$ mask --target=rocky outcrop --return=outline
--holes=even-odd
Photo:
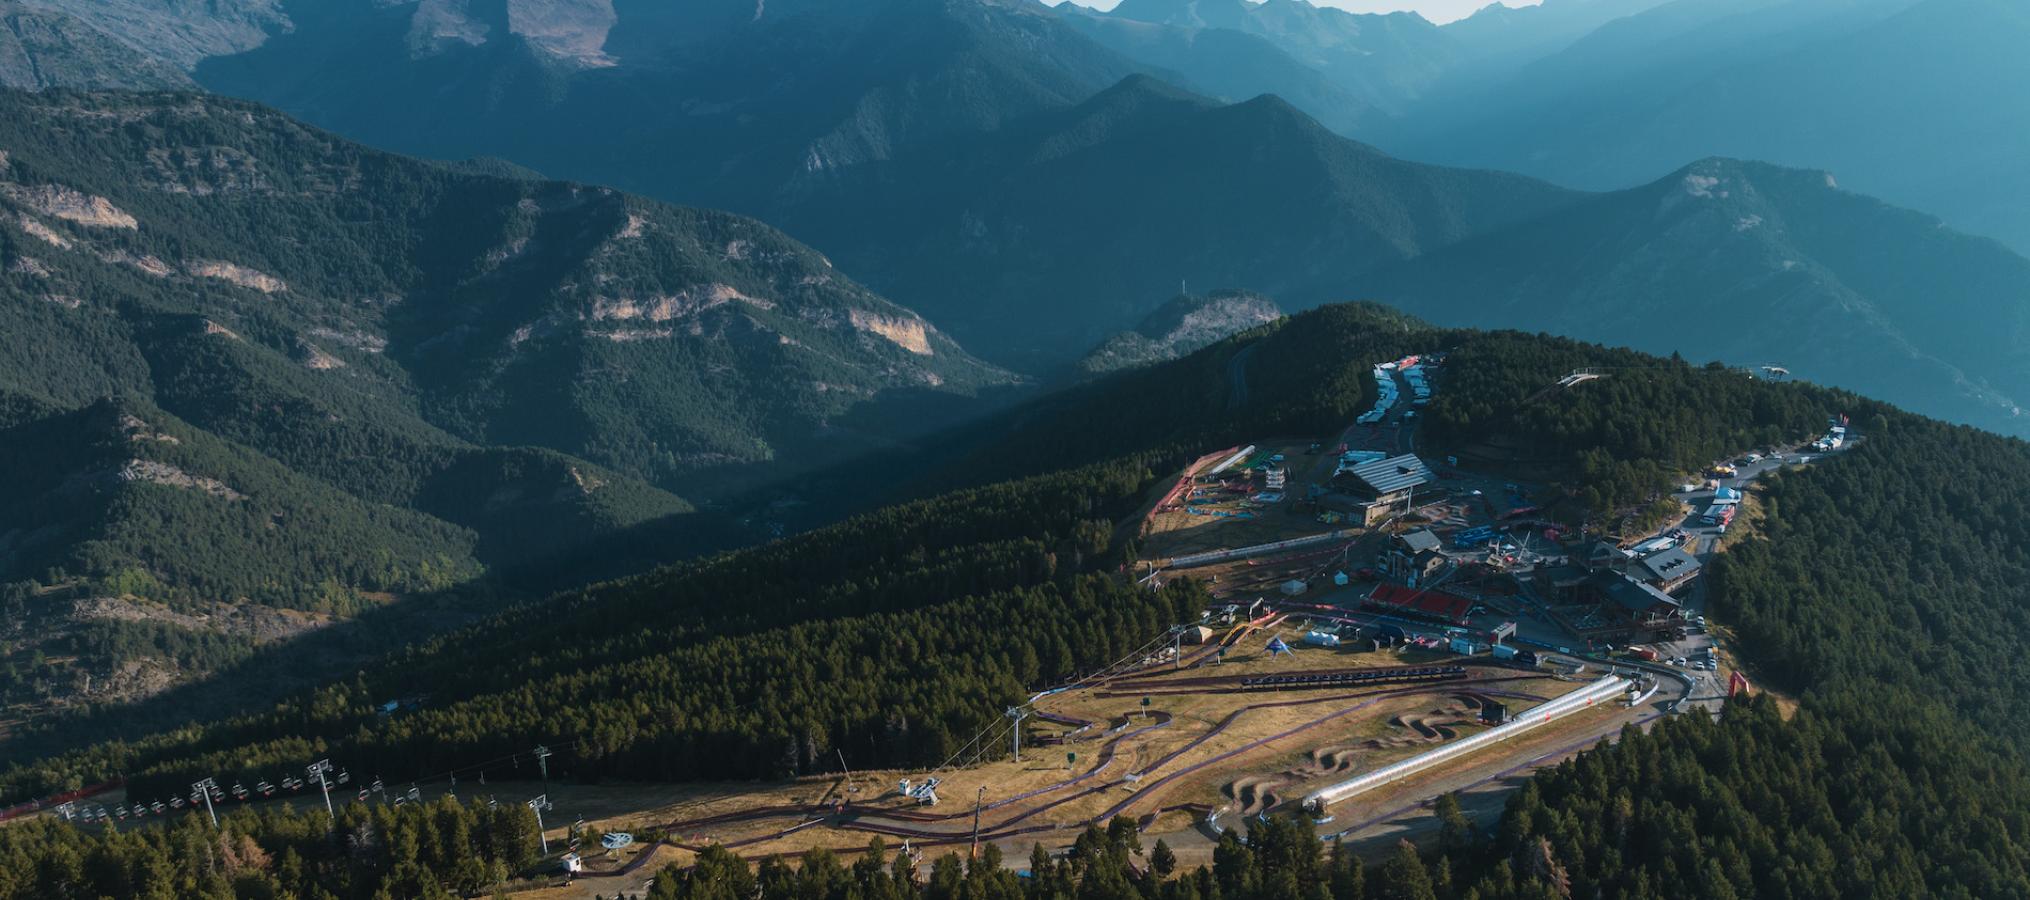
[[[125,229],[130,230],[138,228],[138,221],[104,198],[86,194],[60,185],[25,185],[0,183],[0,195],[48,216],[91,227]]]
[[[173,274],[175,270],[162,260],[152,255],[137,256],[121,250],[103,251],[98,255],[102,261],[112,264],[130,266],[154,278],[166,278]]]
[[[116,422],[116,426],[130,443],[152,442],[174,445],[182,443],[180,439],[157,429],[150,423],[130,413],[121,413]]]
[[[879,336],[916,355],[928,356],[934,354],[929,342],[929,329],[922,320],[911,317],[889,316],[853,308],[849,313],[850,322],[855,329]]]
[[[197,491],[222,499],[236,502],[245,500],[246,496],[220,481],[212,478],[190,474],[172,465],[151,460],[131,459],[115,475],[120,481],[130,483],[146,483]]]
[[[1145,318],[1134,330],[1114,335],[1077,364],[1082,372],[1097,374],[1148,365],[1182,356],[1242,331],[1274,321],[1283,315],[1279,307],[1269,298],[1248,292],[1227,290],[1204,296],[1178,295]]]
[[[70,249],[73,245],[72,241],[35,218],[24,214],[16,219],[19,226],[25,233],[58,249]]]
[[[304,366],[312,370],[327,371],[344,368],[346,364],[343,360],[306,341],[299,341],[297,350],[299,359]]]
[[[775,305],[772,301],[747,295],[729,285],[715,283],[687,289],[670,295],[661,295],[642,298],[626,297],[603,297],[595,299],[591,315],[594,321],[612,320],[616,321],[639,320],[662,322],[691,317],[708,310],[734,302],[743,303],[761,309],[773,309]]]
[[[191,260],[184,264],[185,271],[192,276],[216,279],[266,294],[285,292],[289,288],[284,281],[266,273],[230,262],[215,260]]]

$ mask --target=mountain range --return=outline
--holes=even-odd
[[[629,532],[680,524],[695,507],[800,469],[831,464],[935,424],[907,411],[963,401],[1014,378],[973,358],[936,328],[836,272],[821,255],[754,221],[569,183],[529,180],[498,164],[438,165],[366,149],[246,102],[192,94],[0,92],[0,356],[0,418],[10,480],[0,505],[0,583],[22,585],[49,610],[8,627],[60,627],[156,606],[231,629],[227,608],[278,607],[343,618],[400,596],[447,589],[491,571],[523,571],[595,552],[597,571],[742,541],[731,526],[664,532],[644,561]]]
[[[1498,79],[1519,66],[1553,52],[1606,23],[1658,5],[1662,0],[1553,0],[1520,8],[1491,3],[1475,15],[1440,26],[1414,13],[1357,13],[1301,0],[1123,0],[1103,12],[1069,1],[1054,7],[1084,33],[1129,57],[1174,71],[1191,87],[1237,101],[1262,92],[1277,93],[1345,134],[1361,135],[1416,112],[1426,97],[1456,83],[1476,83]]]
[[[2030,191],[2030,61],[2018,50],[2030,37],[2030,10],[2008,0],[1679,0],[1608,24],[1505,78],[1434,96],[1423,110],[1370,137],[1394,151],[1437,162],[1506,168],[1580,187],[1613,188],[1648,181],[1696,156],[1721,155],[1834,171],[1849,187],[1939,216],[1956,228],[2001,239],[2021,252],[2030,251],[2030,217],[2014,199]]]
[[[1180,82],[1233,101],[1275,92],[1336,130],[1417,160],[1520,172],[1574,187],[1606,191],[1646,183],[1696,158],[1716,155],[1833,171],[1855,189],[1940,216],[1955,228],[2000,239],[2022,252],[2030,251],[2030,219],[2012,199],[2030,190],[2030,63],[2017,49],[2030,39],[2030,11],[2008,0],[1554,0],[1521,9],[1493,3],[1473,16],[1438,27],[1413,16],[1357,15],[1297,0],[1125,0],[1102,14],[1068,2],[1056,7],[1073,26],[1127,57],[1177,73]]]
[[[1832,174],[1717,158],[1702,160],[1645,186],[1597,195],[1524,225],[1461,242],[1380,275],[1369,292],[1437,321],[1554,332],[1661,353],[1677,352],[1752,366],[1778,366],[1815,381],[1845,386],[2005,433],[2026,433],[2022,407],[2030,396],[2030,262],[1997,242],[1956,232],[1935,219],[1840,188]]]
[[[0,72],[21,88],[202,86],[266,99],[355,136],[455,163],[373,151],[253,103],[191,93],[0,93],[0,316],[13,340],[0,350],[0,425],[31,451],[0,508],[46,526],[0,532],[0,581],[25,586],[71,627],[202,614],[240,641],[344,619],[397,597],[445,591],[506,570],[585,563],[609,573],[837,517],[836,510],[750,513],[753,496],[809,473],[852,489],[811,495],[873,499],[907,476],[854,462],[991,408],[1030,378],[1056,384],[1171,358],[1289,311],[1365,297],[1447,324],[1525,328],[1792,373],[2021,435],[2030,264],[2005,246],[1845,189],[1828,173],[1711,157],[1621,190],[1582,192],[1520,174],[1407,161],[1339,132],[1415,140],[1425,106],[1448,97],[1468,129],[1497,69],[1544,97],[1577,96],[1589,67],[1708,68],[1743,8],[1563,1],[1527,10],[1493,9],[1441,28],[1409,16],[1360,17],[1298,3],[1132,1],[1105,14],[1006,0],[704,2],[659,8],[586,2],[305,3],[15,0]],[[1830,6],[1791,0],[1729,50],[1739,62],[1826,32]],[[1841,40],[1858,40],[1944,1],[1855,0]],[[268,532],[291,521],[331,538],[324,553]],[[649,190],[655,201],[546,174]],[[146,523],[196,522],[175,542]],[[1275,81],[1291,97],[1247,94],[1255,79]],[[1178,282],[1236,292],[1178,298]],[[245,578],[203,560],[252,560]],[[1970,52],[1964,71],[2003,63]]]
[[[187,72],[173,63],[129,46],[81,19],[56,10],[24,5],[13,0],[0,1],[0,87],[33,90],[55,87],[149,89],[187,87],[193,84]]]
[[[777,202],[764,216],[821,247],[876,288],[943,324],[972,350],[1027,370],[1078,357],[1097,341],[1138,321],[1173,294],[1176,282],[1245,287],[1297,308],[1355,295],[1362,277],[1430,250],[1556,209],[1580,196],[1540,181],[1495,172],[1448,169],[1403,161],[1334,134],[1275,96],[1227,106],[1146,76],[1133,76],[1076,106],[1017,119],[997,128],[909,149],[889,160],[833,173],[824,187]]]
[[[0,896],[482,896],[536,885],[575,846],[538,831],[643,836],[622,874],[655,896],[1409,897],[2030,895],[2025,834],[2029,570],[2030,263],[2024,247],[2026,13],[2003,0],[1552,0],[1436,25],[1410,14],[1356,15],[1302,0],[1122,0],[1107,12],[1011,0],[0,0],[0,801],[120,781],[118,826],[79,827],[68,803],[0,828]],[[965,837],[856,788],[852,772],[942,773],[988,759],[1039,688],[1105,682],[1214,613],[1210,585],[1145,555],[1151,510],[1218,447],[1384,442],[1452,463],[1439,493],[1528,481],[1521,544],[1645,538],[1686,512],[1668,486],[1748,451],[1773,454],[1702,554],[1695,629],[1711,614],[1731,686],[1663,664],[1724,716],[1666,716],[1533,772],[1496,824],[1439,795],[1426,848],[1353,825],[1320,852],[1316,815],[1263,816],[1219,835],[1211,870],[1171,872],[1200,799],[1217,804],[1213,765],[1305,729],[1286,730],[1165,776],[1197,785],[1074,837],[1042,819],[988,836],[1039,841],[1021,879],[990,839],[975,862],[808,856],[751,872],[737,853],[859,846],[816,835],[891,819],[924,850]],[[205,779],[257,801],[323,758],[360,802],[200,812],[179,799]],[[1379,399],[1378,366],[1419,354],[1437,394],[1367,438],[1346,429]],[[732,784],[704,822],[756,827],[729,850],[649,809],[710,779]],[[1454,566],[1498,607],[1515,558]],[[1855,429],[1839,453],[1791,454],[1830,419]],[[1251,512],[1168,543],[1218,546]],[[1315,511],[1296,504],[1261,527],[1288,537]]]
[[[185,76],[215,91],[258,99],[372,144],[433,157],[501,156],[556,175],[757,215],[799,183],[943,134],[994,129],[1010,117],[1074,104],[1137,71],[1231,103],[1273,92],[1333,129],[1414,160],[1518,171],[1582,189],[1617,189],[1651,181],[1697,158],[1718,155],[1838,172],[1848,185],[2030,251],[2030,218],[2006,200],[2030,188],[2025,61],[2015,50],[2030,34],[2030,14],[2010,0],[1554,0],[1517,9],[1498,4],[1440,27],[1411,14],[1356,14],[1300,0],[1127,0],[1106,11],[1026,0],[878,0],[849,4],[704,0],[669,8],[595,0],[227,1],[196,5],[161,0],[9,0],[36,24],[0,38],[0,77],[15,85],[158,86]],[[14,62],[25,55],[51,60],[43,69]],[[747,62],[776,60],[764,79]]]
[[[1155,310],[1178,281],[1258,290],[1293,308],[1366,296],[1453,321],[1514,324],[1519,308],[1593,336],[1737,362],[1795,362],[1797,371],[2012,431],[2020,389],[1997,354],[1966,355],[1959,338],[1908,316],[1909,294],[1825,260],[1936,250],[1914,217],[1873,232],[1846,230],[1813,246],[1728,256],[1697,301],[1724,309],[1804,271],[1841,273],[1806,280],[1820,296],[1852,295],[1825,308],[1827,334],[1862,334],[1911,363],[1892,378],[1828,343],[1793,350],[1761,332],[1716,333],[1675,323],[1657,302],[1622,304],[1611,330],[1586,298],[1639,290],[1683,298],[1674,270],[1704,258],[1709,242],[1684,228],[1651,228],[1645,254],[1611,272],[1520,269],[1496,233],[1551,229],[1539,268],[1582,251],[1618,204],[1516,176],[1411,163],[1342,137],[1283,97],[1226,102],[1166,83],[1229,79],[1217,96],[1245,94],[1254,67],[1221,65],[1231,43],[1302,102],[1365,117],[1390,145],[1419,145],[1430,159],[1509,152],[1527,142],[1471,137],[1498,113],[1561,137],[1582,132],[1526,110],[1588,97],[1644,102],[1805,45],[1824,53],[1897,27],[1933,46],[1984,15],[2005,35],[2014,14],[1987,0],[1759,0],[1617,4],[1563,0],[1525,9],[1492,8],[1441,28],[1412,16],[1360,16],[1295,0],[1131,0],[1105,13],[1009,0],[884,1],[864,4],[706,2],[659,10],[594,2],[222,3],[199,10],[134,0],[104,6],[33,0],[131,46],[160,41],[162,63],[187,68],[207,87],[266,99],[357,136],[436,157],[494,156],[549,174],[586,178],[758,216],[820,249],[845,270],[999,364],[1039,375],[1076,360]],[[1560,166],[1583,185],[1654,179],[1686,164],[1661,152],[1603,178]],[[611,452],[553,437],[523,437],[639,472],[645,444]],[[2009,273],[1977,283],[2005,322],[2021,287]],[[1734,218],[1788,222],[1794,235],[1815,211],[1754,209]],[[1954,58],[1958,78],[2008,62],[1974,51]],[[672,453],[752,459],[736,439]],[[1962,179],[1988,166],[1900,166]],[[792,61],[766,80],[743,61],[760,58]],[[1539,172],[1559,154],[1534,153],[1514,167]],[[1199,47],[1186,56],[1138,53],[1136,46]],[[1448,278],[1414,262],[1441,250]],[[1931,140],[1937,129],[1890,129],[1902,140]],[[1967,139],[1955,142],[1975,154],[2007,142]],[[1631,77],[1596,84],[1590,73],[1619,68]],[[1984,118],[1941,109],[1957,123]]]

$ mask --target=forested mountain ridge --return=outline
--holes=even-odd
[[[867,0],[853,3],[711,0],[673,4],[581,4],[567,0],[386,3],[284,1],[291,28],[255,46],[210,55],[193,70],[207,89],[270,103],[316,124],[389,149],[438,158],[497,155],[558,176],[604,184],[680,202],[755,213],[767,197],[838,168],[883,159],[902,146],[954,132],[992,128],[1008,117],[1069,105],[1141,67],[1074,32],[1028,0]],[[88,17],[90,3],[49,0]],[[767,77],[756,78],[755,60],[767,60]]]
[[[1533,222],[1448,246],[1380,276],[1369,285],[1375,295],[1438,322],[1551,331],[1658,353],[1681,351],[1744,365],[1784,365],[1799,377],[1846,387],[1927,412],[2017,435],[2027,431],[2021,409],[2030,393],[2030,261],[1991,241],[1946,229],[1936,219],[1839,188],[1831,173],[1709,158],[1641,187],[1592,197]]]
[[[226,389],[268,394],[299,427],[375,428],[411,439],[548,446],[672,485],[707,467],[768,460],[835,414],[890,389],[964,391],[1007,378],[973,361],[932,326],[835,273],[824,258],[756,222],[564,183],[476,177],[360,148],[246,103],[187,95],[62,95],[1,95],[0,145],[9,156],[0,176],[12,316],[46,340],[9,345],[8,387],[64,403],[146,386],[165,393],[206,382],[163,406],[197,424],[256,441],[249,411],[224,402]],[[161,327],[134,331],[150,341],[182,340],[192,352],[154,361],[129,341],[103,339],[110,325],[143,310]],[[263,447],[295,466],[341,465],[325,448],[292,453],[280,428]],[[29,365],[28,353],[63,366]]]
[[[2024,135],[2030,134],[2030,64],[2018,50],[2030,36],[2030,13],[2009,0],[1676,0],[1613,22],[1503,79],[1485,81],[1433,99],[1417,114],[1389,124],[1396,132],[1366,136],[1393,151],[1436,162],[1506,168],[1578,187],[1610,190],[1640,183],[1692,158],[1720,155],[1833,171],[1855,189],[1938,216],[1955,228],[2000,239],[2019,252],[2030,252],[2030,219],[2012,199],[2030,190]]]
[[[846,734],[870,736],[895,761],[933,756],[1007,695],[1100,657],[1166,620],[1190,593],[1152,597],[1110,576],[1132,549],[1113,526],[1137,507],[1158,477],[1196,455],[1200,441],[1229,439],[1245,428],[1314,428],[1362,406],[1366,369],[1348,365],[1337,354],[1377,360],[1402,351],[1410,323],[1385,309],[1346,307],[1314,314],[1337,327],[1278,331],[1293,349],[1289,366],[1259,374],[1262,393],[1286,397],[1234,422],[1175,415],[1165,403],[1195,404],[1187,393],[1165,393],[1163,403],[1141,403],[1148,377],[1221,390],[1229,346],[1219,345],[1183,360],[1096,383],[1044,404],[986,448],[945,455],[951,483],[972,484],[771,544],[520,605],[435,641],[403,648],[367,676],[303,698],[328,736],[371,726],[359,753],[385,754],[389,773],[448,759],[532,732],[522,713],[625,682],[635,696],[665,695],[697,715],[637,722],[627,709],[587,726],[600,736],[572,754],[570,765],[622,774],[642,764],[749,777],[825,766],[825,749]],[[263,733],[256,756],[293,753],[294,739],[273,730],[283,722],[261,713],[232,725],[102,747],[59,765],[77,776],[109,764],[135,776],[176,767]],[[403,719],[400,738],[373,725],[370,697],[420,683],[432,684],[431,706]],[[856,655],[860,646],[898,634],[918,635],[917,652]],[[69,745],[63,734],[14,745],[24,758]],[[859,671],[878,662],[843,695],[823,671]],[[1039,632],[1010,642],[1006,622],[1030,622]],[[526,654],[515,667],[483,662],[512,649]],[[963,608],[983,632],[936,612]],[[500,730],[468,728],[471,714],[499,721]],[[764,648],[781,662],[756,663],[746,655]],[[1067,603],[1089,611],[1076,616],[1054,615]],[[942,647],[971,648],[948,657]]]
[[[1595,68],[1706,77],[1803,41],[1821,49],[1908,20],[1923,40],[1892,58],[1918,59],[1948,45],[1946,2],[2008,35],[2011,16],[1985,0],[1788,0],[1774,5],[1580,2],[1484,13],[1442,28],[1295,3],[1136,2],[1102,14],[1007,0],[764,5],[718,0],[673,10],[574,4],[230,5],[190,26],[210,41],[199,79],[212,88],[263,97],[395,145],[450,157],[479,154],[761,216],[825,252],[845,270],[994,361],[1035,374],[1056,371],[1160,305],[1178,280],[1255,289],[1295,308],[1362,295],[1456,324],[1560,329],[1579,337],[1750,364],[1792,364],[1799,373],[1991,428],[2020,432],[2020,354],[1962,331],[2014,335],[2015,263],[1889,211],[1852,210],[1877,228],[1841,228],[1823,196],[1773,186],[1791,176],[1741,170],[1769,190],[1701,198],[1707,206],[1740,206],[1732,222],[1770,223],[1733,236],[1719,220],[1649,219],[1640,207],[1670,195],[1686,159],[1652,154],[1651,184],[1593,199],[1514,176],[1409,163],[1340,137],[1299,110],[1332,89],[1253,55],[1298,104],[1263,96],[1224,106],[1136,71],[1164,67],[1078,33],[1097,20],[1134,32],[1182,28],[1206,41],[1237,39],[1314,69],[1326,57],[1385,66],[1377,40],[1434,63],[1417,105],[1446,104],[1516,66],[1531,73],[1520,99],[1493,108],[1535,123],[1525,111],[1585,89]],[[1960,298],[2000,303],[2001,321],[1968,330],[1910,300],[1927,289],[1876,264],[1906,258]],[[1723,311],[1775,307],[1813,315],[1803,348],[1730,320]],[[1611,303],[1617,296],[1688,298],[1689,282],[1716,311],[1686,320],[1661,303]],[[563,447],[638,472],[622,459],[662,453],[631,434],[626,448]],[[1955,63],[1956,79],[1995,64],[1996,37]],[[694,460],[767,454],[735,440],[707,442]],[[756,78],[751,59],[790,60],[779,79]],[[1989,134],[1960,142],[1969,155],[2001,144]],[[1508,140],[1457,140],[1445,147],[1512,148]],[[1250,89],[1232,81],[1207,89],[1241,100]],[[1562,311],[1556,323],[1519,317],[1521,310]],[[1922,168],[1981,176],[1987,164]],[[1606,250],[1628,250],[1625,265],[1602,265]],[[1900,129],[1898,140],[1918,140],[1937,129]],[[643,112],[642,96],[675,98]]]
[[[191,87],[192,81],[181,68],[135,49],[86,22],[61,12],[7,0],[0,2],[0,88],[36,90],[53,87],[116,89],[161,89]]]
[[[1255,3],[1244,0],[1123,0],[1103,14],[1077,9],[1066,11],[1096,19],[1180,29],[1196,37],[1232,31],[1262,39],[1351,98],[1387,114],[1399,114],[1439,75],[1458,62],[1463,51],[1441,28],[1413,12],[1361,14],[1306,2]],[[1185,70],[1187,77],[1226,62],[1222,57],[1192,61]]]
[[[2030,261],[1991,241],[1945,228],[1936,220],[1841,188],[1831,173],[1716,158],[1698,161],[1637,188],[1590,196],[1499,173],[1424,166],[1339,137],[1275,97],[1222,106],[1140,75],[1072,108],[836,175],[831,191],[788,202],[770,216],[826,247],[890,296],[906,300],[986,354],[1019,337],[1026,348],[1095,344],[1102,320],[1139,320],[1174,279],[1247,287],[1297,310],[1354,293],[1448,325],[1545,330],[1649,351],[1789,368],[1800,376],[1884,397],[1913,408],[2013,434],[2026,433],[2023,316],[2030,307]],[[960,305],[941,286],[963,282],[972,288]],[[869,229],[859,215],[870,210],[887,226]],[[1790,318],[1786,329],[1762,327],[1778,314]]]
[[[568,762],[576,771],[659,779],[680,772],[746,777],[788,774],[830,764],[827,748],[876,742],[881,766],[932,758],[1011,697],[1165,627],[1154,606],[1193,602],[1191,593],[1149,599],[1112,575],[1135,551],[1133,530],[1119,528],[1163,476],[1204,451],[1263,433],[1322,433],[1339,428],[1372,402],[1371,366],[1416,351],[1445,346],[1472,386],[1430,410],[1435,435],[1448,442],[1474,441],[1493,428],[1546,436],[1541,451],[1565,458],[1575,491],[1615,506],[1638,501],[1684,462],[1729,441],[1750,442],[1816,426],[1848,396],[1807,385],[1780,385],[1678,363],[1652,378],[1608,385],[1574,410],[1519,421],[1491,414],[1579,365],[1655,364],[1655,358],[1548,338],[1440,330],[1376,306],[1331,306],[1248,332],[1182,359],[1096,381],[981,423],[992,439],[900,465],[935,466],[926,478],[963,486],[779,542],[516,606],[452,634],[400,652],[358,679],[290,702],[284,712],[99,748],[20,775],[28,779],[111,771],[166,778],[194,761],[253,760],[295,752],[305,720],[320,734],[357,734],[347,753],[393,772],[489,756],[530,741],[565,744],[571,736],[543,733],[548,721],[583,721]],[[1028,622],[1036,633],[992,644],[937,610],[957,608],[1035,611],[993,623]],[[375,718],[372,698],[420,682],[434,686],[430,707],[389,723]],[[1249,394],[1265,398],[1228,416],[1205,416],[1230,391],[1229,360],[1251,344]],[[902,657],[880,653],[847,662],[861,642],[899,633],[943,636]],[[635,701],[652,694],[701,717],[641,719],[655,704],[604,704],[624,683]],[[819,688],[824,672],[871,666],[852,691]],[[1089,615],[1044,615],[1061,603],[1096,610]],[[1671,415],[1632,415],[1674,405],[1700,405]],[[1129,617],[1116,627],[1089,628],[1095,617]],[[918,682],[906,673],[926,671],[944,681]]]
[[[3,775],[15,794],[125,771],[135,785],[180,791],[194,773],[271,770],[310,751],[309,735],[346,735],[315,750],[385,772],[421,772],[543,741],[560,750],[552,775],[659,778],[808,772],[831,764],[829,748],[849,745],[881,765],[942,758],[952,738],[994,718],[1008,699],[1153,633],[1202,599],[1183,581],[1152,595],[1111,574],[1133,548],[1112,525],[1199,447],[1259,429],[1335,428],[1364,406],[1370,364],[1413,349],[1446,348],[1452,382],[1430,408],[1433,452],[1495,432],[1573,461],[1571,490],[1636,501],[1687,461],[1819,425],[1830,411],[1847,411],[1867,440],[1830,461],[1774,476],[1759,492],[1764,519],[1715,566],[1716,617],[1734,628],[1751,672],[1795,692],[1802,707],[1788,720],[1767,700],[1742,701],[1715,723],[1687,715],[1567,763],[1516,795],[1502,821],[1474,823],[1441,800],[1442,839],[1373,867],[1330,856],[1299,822],[1223,837],[1210,870],[1178,873],[1132,861],[1132,825],[1087,837],[1071,861],[1043,860],[1022,883],[991,867],[940,863],[927,888],[886,878],[863,884],[868,896],[912,897],[963,881],[988,896],[1042,896],[1064,889],[1101,897],[1549,898],[1560,886],[1613,897],[1750,896],[1842,897],[1887,885],[1909,896],[2016,896],[2030,889],[2025,764],[2013,748],[2022,680],[1973,676],[1982,658],[2022,659],[2030,639],[2009,612],[2030,542],[2008,518],[2030,480],[2030,453],[2021,442],[1934,422],[1836,391],[1540,336],[1440,330],[1370,307],[1327,307],[1214,345],[1180,360],[1094,382],[1016,418],[1007,446],[976,464],[1073,467],[894,508],[787,541],[531,603],[374,664],[358,679],[289,701],[274,712],[56,757]],[[708,856],[706,865],[658,879],[658,896],[824,896],[843,874],[823,863],[756,877],[738,860]],[[1229,362],[1246,345],[1264,404],[1229,417],[1179,415],[1219,404]],[[240,818],[229,828],[273,852],[315,823]],[[425,708],[387,720],[371,712],[382,694],[422,679],[438,688]],[[1577,364],[1614,367],[1616,375],[1521,406]],[[28,860],[44,859],[73,832],[57,825],[14,838]],[[354,878],[462,878],[432,855],[421,870],[354,869]],[[1903,564],[1903,546],[1952,566],[1953,577]],[[24,885],[63,869],[27,866]],[[300,854],[333,866],[328,853],[307,845]],[[1151,381],[1200,391],[1148,392]]]
[[[1125,0],[1102,12],[1073,1],[1054,6],[1067,22],[1109,48],[1175,76],[1193,88],[1237,102],[1264,92],[1277,94],[1343,135],[1372,141],[1405,128],[1399,118],[1421,118],[1458,91],[1500,81],[1519,68],[1558,51],[1609,22],[1661,4],[1664,0],[1559,0],[1514,7],[1492,2],[1470,17],[1438,26],[1413,12],[1359,13],[1311,2],[1253,2],[1249,0]]]
[[[186,72],[208,56],[239,52],[262,44],[270,34],[289,31],[293,26],[281,0],[209,0],[197,4],[168,0],[96,0],[87,4],[68,0],[14,0],[37,11],[69,14],[140,54]]]
[[[0,498],[8,523],[0,581],[14,582],[55,570],[98,576],[109,590],[165,601],[247,598],[267,605],[329,613],[351,613],[362,600],[337,586],[354,586],[364,592],[403,592],[444,587],[474,575],[472,534],[416,512],[365,503],[136,402],[104,401],[6,429],[0,448],[10,478]],[[299,575],[301,580],[278,582],[271,577],[279,570]],[[264,553],[299,558],[301,562],[262,560]],[[375,551],[351,556],[347,549],[363,543]],[[201,545],[187,550],[173,546],[179,540]]]
[[[710,498],[803,466],[830,463],[892,438],[857,411],[894,404],[898,423],[923,399],[962,398],[1011,378],[974,360],[929,324],[837,274],[822,256],[753,221],[563,183],[481,174],[364,149],[245,102],[187,94],[46,93],[0,92],[0,372],[0,410],[14,482],[0,536],[0,573],[12,619],[9,702],[32,719],[64,705],[142,697],[245,656],[257,645],[491,573],[518,572],[533,590],[557,584],[532,572],[554,564],[604,576],[743,541],[750,530],[690,528],[683,493]],[[129,419],[174,440],[127,440],[110,421]]]
[[[1332,133],[1279,98],[1268,95],[1228,106],[1138,74],[1075,106],[1014,120],[998,129],[919,146],[890,160],[834,173],[824,189],[784,198],[767,216],[821,247],[874,286],[943,324],[976,352],[1038,366],[1066,361],[1147,315],[1170,296],[1177,281],[1245,287],[1297,308],[1344,298],[1374,272],[1419,254],[1557,209],[1580,196],[1551,185],[1501,173],[1446,169],[1400,160]]]

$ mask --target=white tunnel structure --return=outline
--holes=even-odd
[[[1614,699],[1628,689],[1629,681],[1618,676],[1608,675],[1579,690],[1548,701],[1514,717],[1499,726],[1311,793],[1304,798],[1303,805],[1310,810],[1320,813],[1333,803],[1411,776],[1438,764],[1510,738],[1541,725]]]

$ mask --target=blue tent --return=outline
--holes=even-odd
[[[1292,654],[1291,648],[1278,637],[1273,637],[1267,645],[1267,651],[1270,655],[1285,654]]]

